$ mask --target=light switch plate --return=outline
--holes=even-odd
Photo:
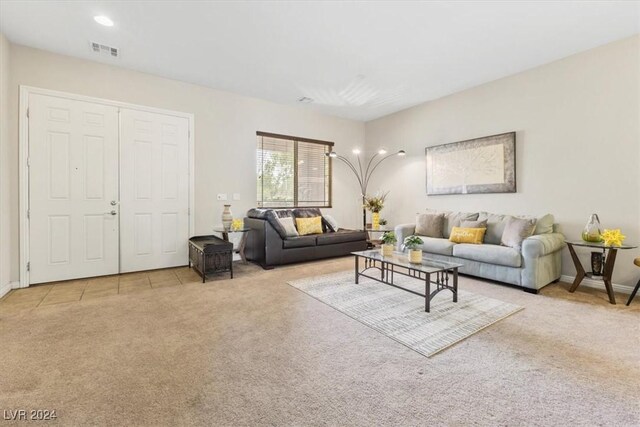
[[[233,199],[234,201],[238,201],[241,200],[241,196],[240,193],[233,193]]]
[[[218,193],[217,196],[217,200],[220,201],[226,201],[227,199],[227,194],[225,193]]]

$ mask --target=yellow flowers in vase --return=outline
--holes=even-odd
[[[602,232],[601,237],[602,241],[605,246],[622,246],[624,240],[626,236],[622,234],[620,229],[606,229]]]
[[[385,200],[388,192],[371,197],[364,196],[364,203],[363,208],[372,212],[372,228],[377,230],[380,226],[380,211],[383,209]]]

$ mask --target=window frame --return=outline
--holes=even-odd
[[[309,208],[327,209],[332,208],[333,192],[333,187],[332,183],[333,179],[332,175],[333,161],[332,157],[328,156],[328,173],[327,175],[329,180],[328,185],[328,204],[321,206],[298,206],[298,142],[310,143],[327,146],[329,147],[329,152],[333,151],[334,142],[280,134],[270,133],[269,132],[257,131],[256,134],[257,137],[265,137],[279,139],[289,140],[294,142],[294,161],[293,159],[294,173],[293,179],[294,181],[294,199],[293,206],[271,207],[258,206],[258,208],[265,209],[286,209]],[[258,200],[256,200],[256,205],[258,205]],[[264,203],[264,198],[261,202]]]

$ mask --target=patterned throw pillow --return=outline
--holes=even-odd
[[[482,244],[486,228],[473,228],[453,227],[449,240],[456,243],[461,243]]]
[[[281,217],[283,218],[278,218],[278,221],[282,227],[284,231],[286,237],[295,237],[299,235],[299,234],[294,223],[294,218],[292,217]]]
[[[321,215],[316,217],[308,218],[296,218],[296,223],[299,235],[303,236],[313,234],[323,234],[322,225],[322,219]]]

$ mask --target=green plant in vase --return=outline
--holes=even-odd
[[[364,203],[363,207],[368,210],[372,213],[372,229],[379,229],[380,223],[380,213],[384,206],[384,203],[388,192],[378,195],[370,197],[364,196]]]
[[[422,239],[416,235],[412,235],[404,238],[403,246],[408,249],[409,255],[409,263],[422,263],[422,250],[417,248],[424,243]]]
[[[385,232],[381,238],[382,243],[381,248],[381,252],[383,256],[391,256],[393,253],[394,246],[397,242],[397,238],[394,232]]]

